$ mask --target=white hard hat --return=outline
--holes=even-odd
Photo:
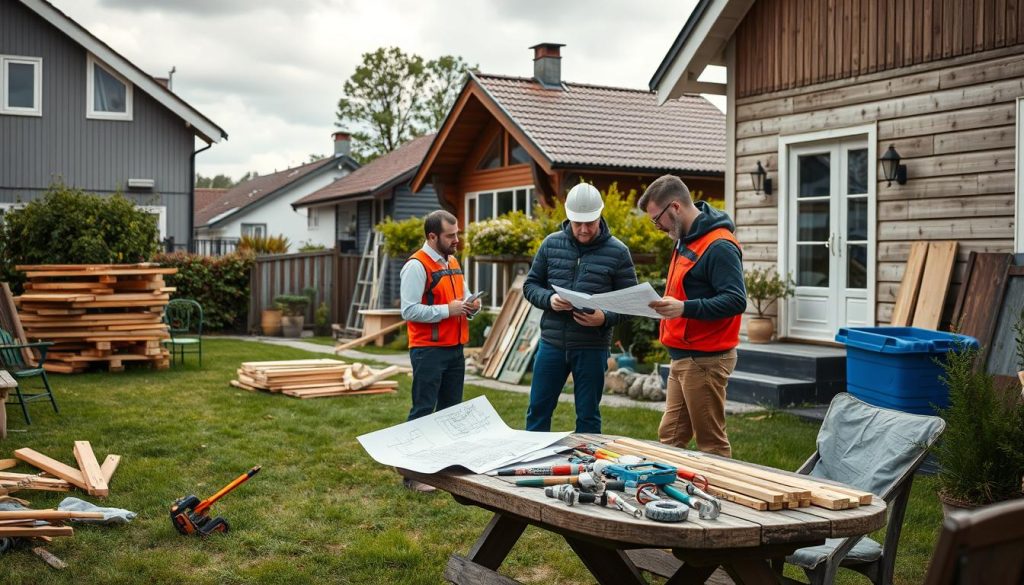
[[[585,223],[592,222],[600,218],[604,205],[600,192],[592,185],[585,183],[580,183],[572,188],[567,195],[565,206],[567,218],[572,222]]]

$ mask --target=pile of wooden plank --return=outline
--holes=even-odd
[[[109,496],[109,483],[120,462],[121,456],[112,454],[107,456],[102,465],[97,460],[89,441],[75,441],[73,451],[78,467],[73,467],[51,458],[30,448],[22,448],[14,451],[15,459],[0,459],[0,496],[22,490],[59,491],[68,491],[72,487],[77,487],[90,495],[101,497]],[[19,460],[29,464],[45,472],[50,477],[34,474],[15,473],[4,471],[16,465]]]
[[[231,386],[251,391],[262,391],[282,394],[293,397],[303,399],[363,394],[395,393],[398,381],[390,381],[385,379],[409,369],[393,365],[377,371],[361,363],[351,364],[331,359],[244,362],[237,371],[237,379],[230,381]]]
[[[161,369],[169,366],[169,352],[161,343],[170,336],[161,316],[174,289],[165,285],[163,276],[176,273],[176,268],[161,268],[153,264],[122,264],[118,265],[18,265],[17,269],[26,273],[28,279],[23,294],[15,299],[21,324],[27,339],[55,342],[48,353],[44,367],[48,372],[75,373],[83,371],[91,364],[105,365],[111,371],[122,371],[126,361],[147,363]]]
[[[540,337],[540,317],[544,312],[534,307],[524,296],[522,290],[525,276],[518,276],[506,293],[502,308],[476,359],[481,368],[480,372],[482,376],[516,384],[520,382],[538,345]]]
[[[898,293],[890,322],[892,326],[910,326],[935,330],[939,329],[948,291],[952,277],[957,254],[958,243],[954,241],[935,241],[931,242],[915,242],[912,246]]]
[[[8,511],[0,510],[0,538],[39,538],[46,540],[51,537],[62,536],[73,536],[73,527],[63,526],[64,522],[75,519],[103,519],[104,515],[100,512],[86,512],[51,510],[24,509]]]
[[[605,444],[606,449],[622,455],[635,455],[705,476],[708,482],[707,492],[718,498],[758,510],[779,510],[816,506],[832,510],[842,510],[870,504],[874,496],[870,493],[831,484],[810,476],[796,477],[781,474],[743,463],[715,458],[694,452],[680,452],[637,440],[622,438]]]

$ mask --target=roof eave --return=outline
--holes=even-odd
[[[693,176],[709,176],[714,177],[719,176],[724,177],[725,172],[723,163],[723,170],[719,171],[715,170],[698,170],[674,167],[650,167],[589,163],[557,163],[553,165],[553,169],[562,170],[608,170],[626,173],[656,174],[660,173],[683,174]]]
[[[407,170],[387,181],[379,185],[367,189],[323,199],[319,200],[302,203],[301,200],[292,204],[293,209],[327,205],[342,202],[375,197],[384,191],[396,187],[404,182],[410,182],[419,166]]]
[[[325,164],[320,167],[310,172],[295,180],[282,185],[259,199],[250,202],[222,218],[214,222],[207,223],[206,227],[213,228],[217,227],[229,219],[233,218],[248,211],[256,208],[272,200],[282,193],[290,188],[294,187],[304,181],[312,178],[330,168],[332,164]],[[331,163],[335,162],[332,158]]]
[[[20,0],[24,5],[83,47],[186,122],[186,126],[208,143],[213,143],[228,138],[228,133],[168,89],[158,83],[151,77],[76,22],[45,0]]]

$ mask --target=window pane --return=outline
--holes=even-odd
[[[829,201],[807,201],[798,203],[798,242],[823,242],[828,239],[830,231]]]
[[[495,293],[492,281],[493,267],[494,265],[490,263],[477,263],[477,277],[476,287],[473,292],[484,291],[488,292],[487,298],[495,299]]]
[[[475,198],[473,198],[468,200],[468,209],[467,213],[468,221],[476,221],[479,219],[477,215],[477,202]]]
[[[848,246],[847,263],[847,288],[867,289],[867,245],[859,244]]]
[[[35,65],[28,63],[8,63],[7,67],[8,85],[8,93],[7,106],[19,108],[35,108]]]
[[[848,194],[867,194],[868,173],[867,160],[867,149],[848,150]]]
[[[797,286],[829,287],[829,250],[821,244],[797,245],[798,268],[797,275]]]
[[[501,133],[494,139],[478,165],[477,169],[480,170],[498,168],[502,166],[502,138]]]
[[[479,211],[478,220],[484,220],[495,217],[493,203],[493,193],[483,193],[479,195]]]
[[[798,197],[826,196],[830,194],[830,156],[825,154],[798,156],[798,173],[799,178]]]
[[[513,191],[502,191],[497,194],[497,215],[501,215],[513,210]]]
[[[516,210],[521,211],[530,216],[527,206],[527,190],[522,189],[516,191]]]
[[[847,239],[851,241],[867,241],[867,198],[850,198],[847,202],[848,207],[847,214]]]
[[[510,136],[509,141],[509,165],[522,164],[530,163],[530,158],[527,152],[515,139]]]
[[[125,85],[97,64],[93,66],[94,76],[94,112],[127,113],[127,89]]]

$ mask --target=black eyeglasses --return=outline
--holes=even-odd
[[[671,202],[664,207],[662,211],[657,214],[653,219],[651,219],[652,223],[656,226],[660,226],[659,222],[661,218],[669,208],[671,206]]]

